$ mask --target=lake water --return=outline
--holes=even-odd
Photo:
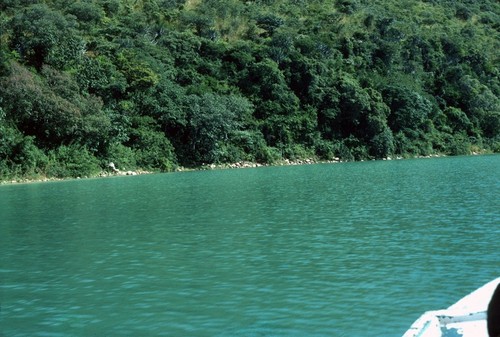
[[[223,336],[361,336],[398,337],[426,310],[445,308],[469,292],[500,275],[500,155],[443,158],[192,172],[33,184],[0,186],[0,336]]]

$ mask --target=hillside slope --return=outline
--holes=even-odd
[[[58,1],[10,0],[0,2],[0,177],[31,176],[91,176],[113,162],[120,168],[170,171],[179,165],[194,166],[203,164],[248,161],[271,163],[281,160],[306,158],[356,160],[394,156],[414,156],[441,153],[454,155],[486,150],[500,153],[500,4],[494,0],[473,1],[469,0],[254,0],[116,0]]]

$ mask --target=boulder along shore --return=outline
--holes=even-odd
[[[229,169],[235,169],[252,168],[276,166],[308,165],[321,163],[326,164],[341,163],[346,162],[337,157],[330,160],[318,160],[313,158],[292,160],[286,159],[270,164],[265,164],[247,161],[241,161],[233,163],[215,164],[203,164],[197,167],[186,167],[180,166],[169,172],[160,172],[137,169],[130,170],[117,168],[114,163],[109,163],[107,169],[102,171],[97,174],[92,176],[72,177],[67,177],[63,178],[42,176],[36,177],[24,177],[0,180],[0,185],[49,182],[84,179],[101,178],[121,176],[135,176],[147,174],[166,173],[194,171],[206,170]],[[447,156],[442,154],[434,154],[426,156],[419,156],[415,158],[429,158],[442,157]],[[396,157],[387,157],[378,160],[400,160],[405,158],[398,156]]]

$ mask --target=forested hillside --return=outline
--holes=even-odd
[[[121,0],[0,0],[0,177],[67,176],[92,176],[113,161],[119,168],[167,171],[183,166],[244,161],[271,163],[281,160],[306,158],[356,160],[397,156],[414,156],[438,153],[454,155],[481,151],[500,152],[500,3],[495,0]]]

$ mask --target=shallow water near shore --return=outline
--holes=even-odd
[[[400,336],[423,311],[445,308],[469,292],[499,275],[500,203],[500,155],[422,159],[191,172],[0,186],[0,336],[395,336]]]

